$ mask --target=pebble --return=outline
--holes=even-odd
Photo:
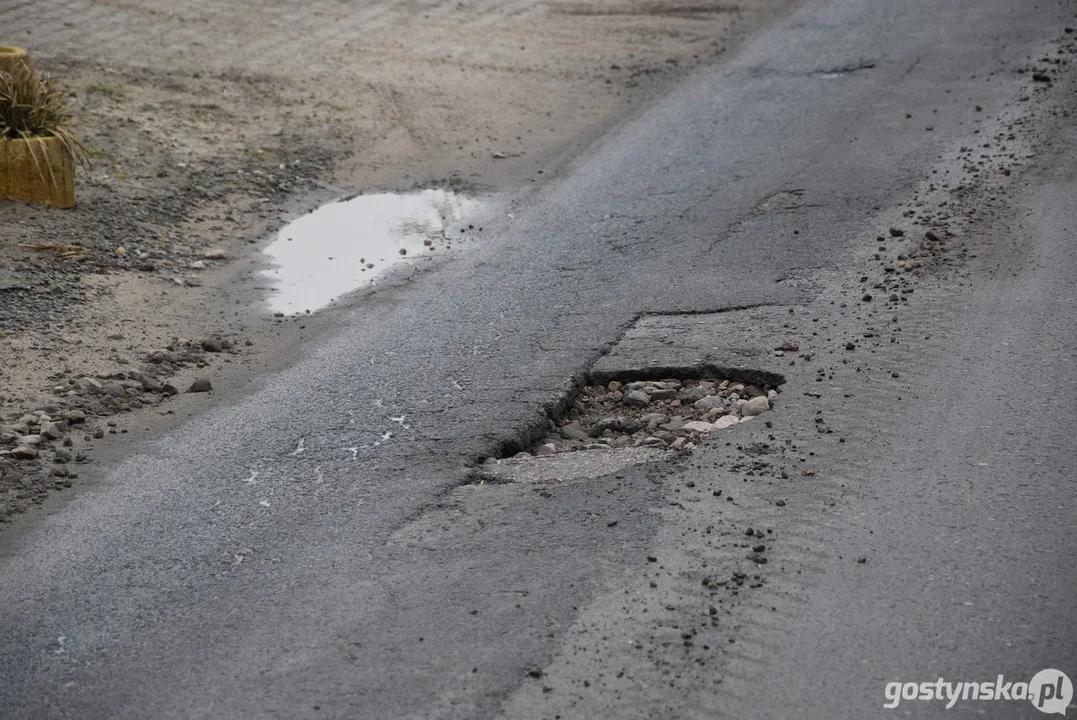
[[[649,398],[650,401],[672,400],[678,397],[678,391],[675,389],[669,388],[671,389],[657,389],[650,393]]]
[[[755,416],[761,414],[770,410],[770,404],[766,396],[761,396],[750,399],[741,409],[742,414],[746,417]]]
[[[621,426],[621,419],[613,417],[608,417],[600,420],[593,426],[589,432],[589,437],[599,437],[607,430],[615,430]]]
[[[64,420],[65,420],[72,424],[81,423],[86,421],[86,413],[81,410],[69,410],[64,413]]]
[[[703,410],[708,410],[725,407],[725,400],[717,396],[709,395],[702,398],[693,403],[693,407]]]
[[[126,390],[119,382],[111,381],[104,386],[103,390],[106,395],[113,397],[122,398],[126,396]]]
[[[713,427],[716,431],[730,427],[739,423],[741,421],[734,415],[726,415],[719,418],[713,423]]]
[[[560,428],[559,432],[564,439],[575,440],[585,440],[589,435],[583,429],[578,421],[573,421]]]
[[[203,254],[203,258],[213,260],[223,260],[227,258],[227,253],[221,248],[213,248],[206,250]]]
[[[691,404],[707,396],[708,394],[707,390],[701,387],[692,387],[690,388],[684,388],[677,393],[677,398],[681,400],[684,403]]]
[[[630,390],[625,392],[623,402],[628,405],[639,406],[645,406],[649,404],[652,397],[642,390]]]
[[[208,392],[213,389],[210,380],[203,378],[198,378],[193,382],[188,391],[188,393],[195,393]]]
[[[41,435],[49,439],[59,439],[62,435],[63,429],[59,423],[51,422],[47,422],[41,424],[40,431]]]
[[[32,459],[36,458],[38,454],[38,450],[31,445],[25,444],[21,444],[12,449],[12,454],[15,458],[24,459]]]
[[[556,453],[558,449],[554,443],[547,443],[540,446],[536,451],[536,455],[542,456],[545,455],[551,455]]]
[[[701,421],[692,421],[684,424],[681,429],[692,432],[703,433],[708,433],[715,428],[713,424]]]
[[[96,379],[88,377],[81,377],[76,384],[76,388],[79,392],[91,394],[98,394],[103,392],[104,386]]]

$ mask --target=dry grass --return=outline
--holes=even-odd
[[[57,137],[71,156],[85,165],[89,164],[89,152],[71,126],[73,117],[68,108],[64,90],[46,76],[42,76],[27,67],[18,67],[10,72],[0,71],[0,139],[28,139],[50,137]]]

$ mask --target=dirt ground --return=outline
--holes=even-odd
[[[305,325],[272,317],[255,293],[237,296],[235,287],[261,246],[290,218],[350,191],[446,186],[478,193],[519,188],[541,180],[606,128],[626,117],[691,69],[718,57],[763,24],[785,13],[795,0],[744,0],[740,3],[678,0],[497,1],[397,0],[286,2],[282,0],[33,0],[0,5],[0,43],[26,47],[37,67],[66,85],[94,166],[78,175],[76,208],[62,211],[0,200],[0,521],[77,480],[80,463],[91,462],[94,445],[211,401],[215,393],[189,395],[185,392],[197,376],[211,378],[215,390],[271,366],[302,341]],[[26,450],[25,435],[40,438]]]

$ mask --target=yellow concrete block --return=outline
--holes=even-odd
[[[24,67],[28,69],[32,67],[26,50],[17,46],[0,45],[0,71],[11,73],[18,67]]]
[[[63,208],[71,207],[75,204],[74,187],[74,158],[58,137],[38,137],[26,139],[0,139],[0,196]]]

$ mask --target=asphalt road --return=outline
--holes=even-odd
[[[887,682],[1028,678],[1045,667],[1077,675],[1073,425],[1077,350],[1073,173],[1072,80],[1063,67],[1049,89],[1017,72],[1058,47],[1075,15],[1072,3],[971,0],[881,2],[815,1],[612,133],[537,192],[493,205],[480,243],[438,268],[329,312],[332,326],[290,367],[258,381],[131,455],[96,469],[96,482],[0,535],[0,716],[18,718],[862,717],[942,712],[942,702],[913,701],[884,710]],[[689,460],[643,465],[584,481],[472,485],[472,461],[535,440],[547,413],[611,347],[630,366],[658,353],[783,368],[788,380],[770,429],[757,422],[700,448]],[[876,342],[891,311],[858,305],[881,223],[906,222],[928,183],[963,168],[948,152],[968,143],[996,142],[987,124],[1005,120],[1016,136],[1014,181],[963,202],[980,212],[953,264],[921,278],[899,308],[900,342]],[[958,710],[994,717],[1036,717],[1030,702],[967,701]],[[743,557],[746,525],[764,533],[771,562],[757,567]],[[791,335],[814,357],[791,366],[765,349]],[[791,470],[786,478],[744,465],[745,448]],[[742,569],[748,582],[704,584]],[[848,338],[857,338],[858,356],[840,358]]]

